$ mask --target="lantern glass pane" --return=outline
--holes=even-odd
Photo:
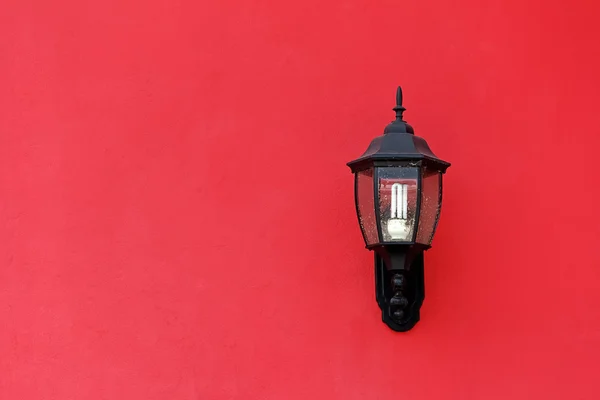
[[[430,245],[434,234],[437,220],[438,220],[441,207],[441,173],[438,171],[429,171],[425,168],[423,172],[419,226],[417,236],[417,242],[427,245]]]
[[[377,228],[375,216],[374,193],[373,169],[369,169],[356,173],[355,194],[355,200],[357,204],[357,211],[359,223],[366,243],[367,245],[377,243],[378,239]]]
[[[414,240],[417,197],[419,168],[413,167],[386,167],[379,169],[378,176],[379,205],[382,242],[411,242]]]

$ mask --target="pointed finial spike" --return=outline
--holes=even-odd
[[[407,109],[402,105],[403,101],[403,97],[402,88],[398,85],[396,93],[396,104],[393,110],[395,111],[396,117],[395,121],[392,121],[384,130],[384,134],[393,133],[403,133],[414,134],[413,128],[407,123],[403,119],[403,112]]]
[[[396,113],[396,120],[399,121],[403,121],[403,113],[406,109],[402,106],[403,98],[402,90],[400,86],[398,86],[396,94],[396,105],[393,109]]]
[[[396,105],[401,108],[403,100],[402,90],[401,86],[398,86],[396,96]]]

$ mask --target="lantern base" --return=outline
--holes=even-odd
[[[388,268],[383,258],[375,251],[375,279],[376,301],[382,312],[382,321],[391,329],[398,332],[410,331],[420,319],[420,309],[425,298],[424,283],[424,259],[423,250],[412,256],[408,268],[398,269]]]

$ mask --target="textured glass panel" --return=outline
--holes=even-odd
[[[377,228],[375,218],[374,194],[373,173],[373,169],[368,169],[370,170],[361,171],[356,174],[356,193],[357,209],[359,222],[366,244],[372,244],[378,242]]]
[[[390,242],[409,242],[413,241],[415,226],[415,216],[417,200],[417,190],[419,169],[414,167],[388,167],[379,169],[379,203],[381,219],[381,226],[383,241]]]
[[[417,242],[423,244],[430,245],[431,242],[441,206],[440,186],[441,177],[441,173],[437,171],[431,171],[423,170],[423,176],[421,198],[420,216],[419,221],[419,227],[417,235]]]

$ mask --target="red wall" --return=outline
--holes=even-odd
[[[62,399],[600,399],[600,221],[598,176],[600,67],[598,1],[494,1],[466,0],[372,1],[171,0],[47,1],[4,0],[0,22],[0,400]],[[394,333],[383,324],[374,298],[372,256],[364,248],[354,212],[351,175],[345,163],[361,153],[391,119],[395,86],[404,85],[408,120],[440,156],[454,163],[446,176],[443,214],[434,244],[426,259],[426,298],[420,323],[409,334]]]

